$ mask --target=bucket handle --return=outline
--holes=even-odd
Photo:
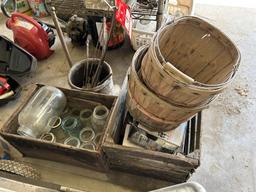
[[[186,84],[192,84],[194,83],[194,79],[190,77],[184,73],[183,73],[174,67],[171,63],[167,62],[164,62],[163,64],[162,62],[163,70],[172,76],[175,76],[177,79]]]

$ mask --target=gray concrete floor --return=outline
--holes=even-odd
[[[254,148],[256,145],[256,128],[254,123],[256,110],[255,94],[256,92],[256,55],[256,9],[237,8],[200,5],[196,5],[195,15],[203,18],[217,26],[235,42],[241,51],[242,58],[241,65],[238,71],[237,77],[230,87],[203,113],[202,134],[201,166],[196,171],[190,180],[196,181],[202,184],[208,192],[214,192],[218,191],[229,192],[239,191],[244,192],[252,192],[256,191],[256,154]],[[59,163],[27,158],[23,160],[28,162],[40,169],[43,180],[90,191],[145,191],[170,185],[170,183],[143,177],[131,175],[125,173],[113,172],[106,174]],[[21,103],[27,96],[27,89],[34,83],[38,82],[57,86],[68,87],[67,81],[68,65],[63,52],[58,41],[54,46],[55,53],[48,59],[39,63],[37,71],[33,74],[26,77],[18,78],[24,89],[21,96],[18,100],[7,105],[1,108],[0,123],[0,128],[11,114],[19,107]],[[121,84],[125,73],[130,64],[133,53],[130,47],[127,44],[120,49],[108,52],[107,60],[113,68],[114,79],[115,83]],[[69,43],[68,45],[73,57],[74,61],[79,61],[85,57],[85,49],[74,47]],[[5,35],[11,38],[12,34],[6,29],[2,16],[0,16],[0,33]],[[240,95],[238,90],[242,90],[248,92],[247,96]]]

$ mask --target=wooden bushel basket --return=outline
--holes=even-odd
[[[178,107],[171,104],[163,100],[156,95],[150,90],[146,86],[141,79],[138,73],[139,73],[142,59],[144,55],[147,50],[147,47],[143,46],[136,52],[133,58],[128,83],[128,94],[127,105],[129,110],[132,115],[135,115],[135,119],[140,120],[145,124],[152,127],[153,124],[155,131],[166,131],[172,129],[176,127],[181,123],[187,120],[192,116],[203,109],[207,107],[207,105],[199,106],[191,108],[189,107]]]
[[[142,62],[141,71],[143,79],[147,86],[158,95],[165,100],[178,106],[183,106],[192,107],[208,103],[212,100],[230,84],[234,77],[240,62],[240,54],[237,48],[230,39],[217,29],[208,23],[199,18],[186,16],[179,19],[163,27],[156,35],[151,45]]]

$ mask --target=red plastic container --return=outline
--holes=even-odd
[[[8,19],[6,24],[8,28],[12,30],[13,34],[14,42],[18,44],[18,45],[26,50],[34,56],[39,60],[45,59],[46,58],[50,56],[53,52],[49,47],[48,36],[46,32],[38,22],[32,18],[26,15],[19,13],[13,13],[10,19]]]

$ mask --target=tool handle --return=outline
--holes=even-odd
[[[4,15],[9,18],[11,17],[11,13],[8,12],[6,8],[7,7],[5,7],[8,2],[8,0],[3,0],[1,4],[1,9]],[[13,1],[14,13],[16,10],[16,0]]]
[[[50,11],[55,27],[57,32],[61,43],[65,53],[67,59],[70,67],[71,68],[73,64],[71,57],[71,56],[67,47],[66,43],[64,39],[63,33],[58,21],[57,14],[56,16],[55,8],[53,7],[51,7],[51,13]]]
[[[15,22],[17,18],[21,18],[30,23],[36,27],[40,33],[41,34],[45,34],[45,32],[40,24],[31,17],[23,14],[22,13],[18,13],[16,12],[12,14],[11,19],[13,23]]]

